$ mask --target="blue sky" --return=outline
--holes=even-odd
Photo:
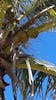
[[[28,45],[29,44],[28,48],[26,52],[28,52],[28,53],[33,55],[38,58],[49,61],[55,64],[56,64],[56,32],[52,32],[48,31],[50,32],[44,32],[39,34],[39,36],[35,39],[29,39]],[[12,89],[11,82],[10,78],[8,77],[9,76],[5,77],[5,79],[9,84],[10,82],[10,86],[6,88],[5,95],[6,100],[14,100],[13,97]],[[18,95],[17,100],[22,100],[22,97],[20,92],[18,90]],[[47,79],[46,79],[43,86],[46,86]],[[40,98],[38,100],[42,100],[40,96]],[[42,88],[44,88],[43,90],[44,92],[45,87]],[[34,96],[35,99],[33,100],[37,100]],[[36,93],[35,95],[37,95]],[[48,100],[49,100],[49,99],[48,98]]]
[[[44,32],[40,33],[38,37],[36,39],[32,39],[28,40],[31,42],[29,42],[29,46],[27,50],[28,52],[38,58],[42,59],[47,60],[55,64],[56,64],[56,45],[55,47],[56,41],[56,32]]]

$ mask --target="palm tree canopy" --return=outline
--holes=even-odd
[[[33,71],[33,76],[38,70],[37,76],[38,76],[35,81],[35,87],[34,92],[36,92],[36,86],[38,89],[38,91],[40,91],[42,87],[42,84],[46,77],[48,77],[48,82],[46,94],[47,94],[49,90],[55,87],[56,83],[55,84],[56,78],[55,80],[56,74],[56,70],[55,65],[51,64],[50,63],[43,60],[36,59],[31,55],[27,55],[29,54],[24,53],[22,49],[20,49],[20,46],[25,47],[25,45],[29,39],[38,37],[38,35],[42,32],[49,30],[56,27],[56,1],[54,0],[19,0],[21,1],[17,0],[1,0],[0,3],[0,66],[1,74],[0,85],[2,82],[2,88],[3,88],[8,84],[3,83],[2,79],[3,75],[7,74],[11,77],[13,86],[14,93],[15,92],[15,88],[14,87],[22,85],[22,84],[21,80],[26,84],[25,87],[22,92],[24,95],[24,99],[25,97],[27,89],[28,91],[29,84],[27,80],[28,75],[27,74],[26,59],[29,59],[31,67]],[[20,76],[22,73],[22,77],[21,79],[20,81]],[[31,90],[33,89],[31,85],[30,83],[30,86]],[[32,81],[32,77],[28,80]],[[52,83],[52,78],[55,81],[53,82]],[[18,75],[19,79],[17,77]],[[39,80],[38,82],[36,81]],[[32,73],[31,74],[32,76]],[[49,75],[51,76],[48,76]]]

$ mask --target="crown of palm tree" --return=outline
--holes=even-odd
[[[29,81],[31,88],[32,91],[31,92],[33,95],[34,88],[32,70],[31,72],[31,68],[32,67],[33,70],[36,70],[41,71],[47,73],[45,74],[50,74],[56,76],[56,70],[54,66],[55,65],[53,65],[49,63],[38,59],[36,61],[36,59],[31,56],[33,55],[29,55],[25,53],[21,50],[19,49],[21,45],[23,48],[29,39],[30,38],[36,38],[39,34],[40,33],[56,27],[56,1],[54,0],[19,0],[21,1],[17,0],[1,0],[0,3],[0,9],[1,7],[0,12],[0,68],[1,72],[0,76],[3,76],[3,75],[7,73],[11,77],[13,85],[16,87],[16,86],[20,85],[21,81],[17,77],[15,74],[14,70],[16,70],[18,68],[25,69],[23,68],[28,68],[29,77]],[[40,80],[42,83],[43,81],[44,80],[47,75],[43,75],[43,73],[41,77],[41,75],[39,71],[38,77],[39,76],[37,79],[41,79]],[[2,77],[1,77],[0,82],[2,88],[4,88],[6,85],[7,84],[3,82]],[[24,23],[22,23],[22,22],[24,18],[28,20]],[[41,83],[37,83],[39,87],[40,85],[41,87]],[[50,90],[49,85],[48,83],[48,91]],[[27,67],[24,66],[26,65]],[[30,68],[30,64],[31,66],[31,67]],[[35,24],[35,28],[34,26]],[[29,58],[29,62],[28,60]],[[37,61],[37,65],[36,63]],[[43,80],[42,79],[43,76]],[[51,84],[51,81],[50,82]]]

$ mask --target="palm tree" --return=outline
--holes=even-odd
[[[56,1],[54,0],[22,0],[18,1],[20,0],[2,0],[0,2],[0,66],[1,76],[0,74],[2,85],[0,82],[0,84],[2,88],[0,88],[0,96],[2,96],[1,98],[4,98],[3,91],[4,89],[8,84],[4,82],[3,77],[6,73],[7,74],[11,77],[13,88],[14,93],[14,97],[16,97],[16,87],[17,87],[21,85],[22,88],[22,79],[25,84],[25,89],[24,87],[22,93],[24,96],[24,100],[25,100],[26,92],[28,89],[30,83],[30,91],[32,95],[36,92],[36,88],[37,86],[39,92],[42,88],[42,84],[45,78],[48,76],[48,82],[46,94],[53,88],[54,90],[55,88],[56,82],[55,84],[56,70],[55,65],[52,64],[43,60],[40,60],[35,58],[31,55],[25,53],[22,48],[25,48],[25,44],[26,45],[29,38],[36,38],[41,32],[46,31],[52,29],[56,27],[56,11],[55,5],[56,7]],[[33,78],[33,74],[34,76],[37,70],[38,72],[37,74],[38,76],[34,82]],[[25,17],[25,23],[23,22],[22,24],[22,22]],[[22,77],[20,80],[20,76],[22,73]],[[28,82],[27,77],[29,77],[29,83]],[[53,78],[54,82],[52,83],[51,79],[52,80]],[[27,67],[28,69],[28,74],[27,73]],[[31,68],[32,68],[33,71],[31,71]],[[39,80],[38,82],[36,81]],[[39,22],[40,20],[40,24]],[[51,87],[50,85],[51,83]],[[3,100],[5,99],[1,99]],[[31,64],[31,67],[30,66]],[[28,75],[29,74],[29,76]]]

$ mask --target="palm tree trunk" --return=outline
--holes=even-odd
[[[4,89],[0,88],[0,100],[5,100],[4,93]]]

